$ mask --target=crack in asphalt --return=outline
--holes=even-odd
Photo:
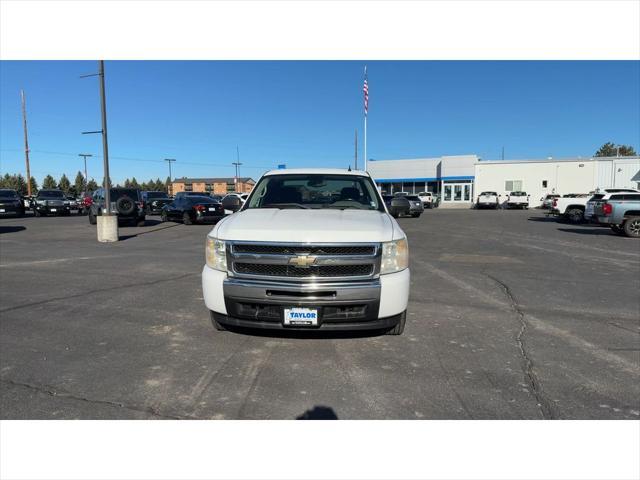
[[[521,327],[516,337],[516,341],[518,345],[524,364],[524,371],[525,377],[536,400],[540,410],[543,419],[554,419],[558,418],[551,404],[544,394],[540,381],[533,370],[533,363],[528,354],[524,338],[528,325],[525,319],[525,314],[521,309],[509,287],[506,283],[485,272],[486,276],[499,285],[509,300],[511,309],[515,312],[519,320]]]
[[[105,288],[96,289],[76,294],[68,295],[69,296],[56,297],[40,301],[14,306],[0,310],[0,313],[2,313],[45,304],[57,301],[72,299],[94,294],[96,293],[112,291],[120,289],[124,289],[133,287],[150,286],[165,282],[169,282],[179,280],[191,276],[200,274],[201,273],[189,273],[174,277],[163,279],[155,280],[148,282],[137,282],[137,283],[121,285]]]
[[[179,415],[173,415],[165,413],[161,413],[157,408],[149,406],[144,406],[128,405],[120,402],[105,400],[93,399],[86,397],[73,394],[50,386],[33,384],[24,382],[20,382],[4,378],[0,378],[0,383],[26,388],[57,397],[70,399],[89,403],[109,406],[118,408],[122,408],[133,411],[145,413],[164,419],[176,420],[187,419],[196,419],[196,417]]]

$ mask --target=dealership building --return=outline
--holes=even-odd
[[[427,158],[388,160],[369,160],[367,168],[382,192],[391,194],[401,191],[413,193],[428,191],[440,194],[442,205],[470,205],[481,191],[492,191],[504,195],[514,191],[526,191],[530,196],[530,205],[537,206],[546,194],[588,193],[599,188],[639,188],[640,157],[603,157],[554,159],[508,160],[482,160],[476,154]]]

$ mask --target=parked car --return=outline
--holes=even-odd
[[[194,196],[203,197],[201,196],[210,197],[210,193],[206,192],[185,191],[182,191],[176,193],[173,198],[174,200],[177,199],[187,196]]]
[[[515,191],[508,194],[506,202],[506,208],[517,208],[528,209],[529,205],[529,196],[526,192],[520,191]]]
[[[15,189],[0,189],[0,216],[7,216],[11,215],[19,217],[23,216],[25,212],[25,207],[22,199]]]
[[[64,194],[61,190],[49,189],[40,190],[36,196],[32,206],[35,216],[58,215],[70,215],[70,202],[66,198]]]
[[[196,223],[216,222],[225,216],[224,209],[221,203],[214,200],[208,196],[203,196],[187,195],[176,199],[162,208],[161,217],[163,222],[170,221],[180,221],[186,225],[190,225]]]
[[[409,215],[410,210],[411,206],[410,202],[404,196],[383,195],[382,197],[385,204],[389,213],[394,218],[398,218],[404,215]]]
[[[79,197],[78,202],[79,210],[79,214],[84,215],[88,214],[90,208],[93,201],[92,196],[92,194],[88,193],[82,193]]]
[[[547,214],[557,216],[559,219],[568,221],[572,223],[579,223],[584,221],[584,214],[585,206],[591,195],[589,194],[568,194],[562,197],[553,199],[551,208]]]
[[[549,209],[552,207],[553,199],[557,198],[561,198],[559,194],[548,194],[541,198],[541,208],[544,209]]]
[[[441,202],[441,195],[439,194],[434,194],[433,197],[432,207],[435,208],[439,207],[439,206]]]
[[[597,202],[605,197],[605,195],[613,193],[636,193],[640,190],[625,188],[606,188],[604,189],[598,189],[593,195],[587,202],[585,206],[584,217],[586,221],[590,221],[594,220],[594,207]]]
[[[609,226],[616,233],[623,233],[629,237],[640,238],[640,193],[630,193],[611,193],[595,203],[594,210],[595,216],[598,222]]]
[[[73,196],[72,195],[68,195],[64,197],[69,201],[70,213],[74,213],[78,214],[79,212],[79,207],[77,199]]]
[[[25,214],[28,212],[32,212],[33,210],[33,206],[35,199],[35,195],[25,195],[22,197],[22,201],[24,206]]]
[[[478,209],[486,208],[499,209],[499,195],[495,192],[487,191],[481,193],[477,198],[475,206]]]
[[[232,192],[228,194],[222,198],[221,202],[227,214],[234,213],[240,210],[246,201],[249,194],[244,194]]]
[[[161,214],[163,207],[168,204],[172,202],[172,200],[166,192],[158,191],[141,191],[142,201],[143,207],[146,215],[157,215]]]
[[[272,170],[262,175],[242,210],[219,221],[207,237],[205,251],[206,263],[202,272],[203,297],[215,328],[222,331],[228,326],[297,330],[316,329],[321,331],[383,329],[389,334],[400,335],[405,327],[410,281],[407,238],[397,222],[389,215],[370,175],[365,172],[331,169]]]
[[[398,196],[407,197],[405,196],[410,195],[410,192],[400,191],[402,192],[394,192],[393,196]]]
[[[417,218],[421,216],[424,211],[424,207],[422,202],[417,195],[408,195],[404,197],[408,200],[410,204],[410,208],[409,213],[412,217]]]
[[[140,227],[145,225],[145,213],[142,204],[140,190],[136,188],[123,188],[115,187],[110,189],[110,203],[109,210],[112,215],[117,215],[119,224],[125,222],[132,223]],[[97,216],[103,215],[106,208],[105,192],[105,188],[99,188],[94,192],[88,214],[89,219],[89,223],[93,225],[97,223]]]
[[[425,208],[429,208],[429,209],[433,208],[433,200],[434,200],[432,192],[419,192],[418,195],[419,199],[422,201],[424,209]]]

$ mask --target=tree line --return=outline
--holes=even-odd
[[[102,184],[98,185],[93,178],[86,182],[84,176],[81,171],[78,171],[73,184],[64,173],[57,182],[52,175],[47,175],[42,182],[42,189],[61,189],[65,194],[76,196],[84,192],[92,192],[99,188]],[[168,192],[168,186],[170,182],[169,176],[163,183],[159,178],[140,183],[140,185],[134,176],[131,180],[127,178],[122,185],[118,184],[111,186],[115,187],[138,188],[142,190]],[[15,189],[20,195],[26,195],[28,191],[25,177],[21,174],[6,174],[0,178],[0,188]],[[40,188],[35,178],[31,177],[30,181],[32,194],[36,194]]]

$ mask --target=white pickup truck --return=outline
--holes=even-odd
[[[477,209],[486,208],[490,208],[495,209],[499,208],[499,196],[497,192],[485,191],[486,192],[481,192],[476,201],[475,208]]]
[[[422,203],[424,208],[429,208],[429,209],[433,208],[433,197],[432,192],[419,192],[418,195],[419,198]]]
[[[215,329],[224,330],[229,326],[277,329],[359,330],[379,329],[398,336],[404,330],[410,283],[407,238],[395,219],[389,214],[372,178],[367,172],[330,169],[273,170],[263,175],[240,210],[217,223],[206,239],[206,263],[202,272],[203,297]]]
[[[568,220],[572,223],[581,223],[584,219],[585,206],[592,194],[569,194],[562,197],[553,199],[550,210],[549,210],[548,214],[554,215],[564,220]]]
[[[528,209],[529,205],[529,196],[526,192],[518,191],[514,191],[508,194],[507,193],[506,208],[519,208]]]

